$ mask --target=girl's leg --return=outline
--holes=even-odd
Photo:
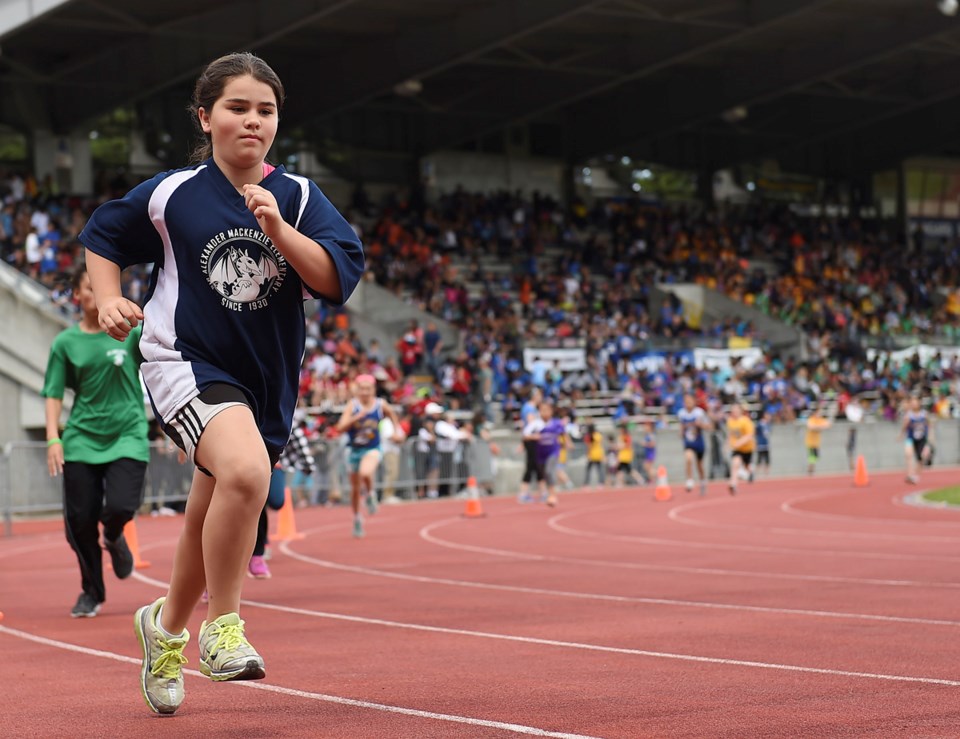
[[[184,526],[174,557],[172,573],[168,593],[162,609],[160,623],[164,630],[172,634],[180,634],[186,627],[189,619],[206,586],[202,541],[203,527],[216,482],[213,478],[195,470],[186,505]]]
[[[371,450],[364,455],[360,462],[358,475],[359,479],[359,487],[362,495],[366,497],[367,502],[368,512],[372,515],[377,511],[377,503],[376,494],[374,486],[374,480],[381,457],[380,450]]]
[[[351,488],[351,507],[355,518],[360,516],[360,473],[351,471],[349,476]]]
[[[239,603],[246,570],[255,542],[258,518],[266,500],[271,472],[269,456],[250,409],[245,406],[233,406],[222,411],[211,420],[200,438],[197,450],[197,461],[214,475],[215,485],[204,519],[202,531],[203,566],[205,571],[209,597],[207,621],[212,621],[222,615],[239,612]]]

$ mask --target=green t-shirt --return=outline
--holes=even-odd
[[[143,360],[139,350],[141,326],[134,328],[123,344],[103,333],[85,333],[76,325],[63,331],[55,338],[50,352],[42,395],[49,398],[62,399],[67,386],[75,392],[73,407],[62,436],[65,461],[101,464],[125,458],[149,462],[149,448],[143,394],[139,378],[139,365]]]

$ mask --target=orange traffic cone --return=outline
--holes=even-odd
[[[854,479],[854,485],[857,487],[863,487],[869,485],[869,480],[865,460],[863,455],[857,456]]]
[[[128,546],[133,556],[134,564],[135,569],[144,569],[151,566],[151,562],[141,559],[139,551],[139,543],[135,520],[131,519],[124,527],[123,533]]]
[[[471,476],[467,482],[467,496],[464,517],[471,518],[483,517],[485,514],[483,513],[480,499],[475,477]]]
[[[660,465],[657,470],[657,482],[655,490],[655,500],[660,501],[667,501],[671,500],[672,496],[671,490],[667,478],[666,466]]]
[[[296,528],[294,510],[290,488],[286,487],[284,493],[284,503],[278,512],[278,518],[277,529],[274,539],[281,541],[290,541],[304,539],[304,534],[298,533]]]

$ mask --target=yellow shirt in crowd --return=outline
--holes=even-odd
[[[827,418],[812,416],[807,420],[807,430],[805,442],[807,448],[811,448],[820,449],[822,431],[829,427],[831,424]]]

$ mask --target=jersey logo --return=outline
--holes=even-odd
[[[230,229],[209,241],[201,256],[201,266],[205,271],[208,283],[221,297],[221,303],[224,307],[237,311],[263,309],[269,304],[269,297],[278,291],[285,277],[287,262],[265,234],[255,229]]]
[[[127,354],[126,350],[122,349],[112,349],[107,351],[107,356],[110,357],[115,366],[122,366]]]

